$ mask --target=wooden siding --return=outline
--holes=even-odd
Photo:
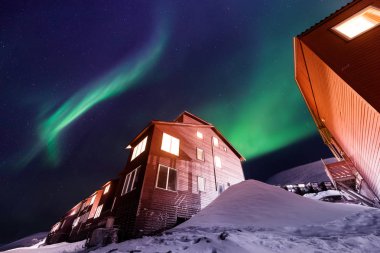
[[[380,111],[380,94],[379,90],[380,82],[380,25],[351,40],[347,41],[331,30],[331,28],[363,9],[371,5],[380,8],[380,1],[376,0],[363,0],[361,1],[356,1],[347,8],[327,20],[299,37],[306,46],[317,55],[325,63],[341,78],[353,89],[378,111]]]
[[[302,65],[297,62],[296,70],[297,72],[296,77],[298,82],[307,102],[315,115],[319,115],[319,120],[323,121],[325,125],[337,142],[352,161],[364,179],[377,196],[380,196],[380,113],[361,96],[314,52],[302,40],[295,43],[295,53],[300,52],[301,43],[306,62],[312,86],[311,84],[302,75]],[[379,79],[372,82],[378,85],[371,88],[371,98],[376,97],[380,95]],[[309,104],[313,99],[310,92],[311,86],[312,88],[317,107]],[[356,73],[358,81],[363,75],[363,83],[367,80],[364,73]],[[377,57],[377,62],[372,64],[379,66],[380,60],[380,54],[376,50]]]
[[[140,205],[136,221],[136,232],[142,234],[148,234],[172,227],[176,224],[177,218],[184,219],[188,219],[214,200],[219,194],[216,188],[214,170],[213,154],[220,156],[222,163],[222,168],[215,168],[216,174],[216,182],[219,184],[224,184],[227,189],[227,183],[232,185],[244,180],[244,177],[240,160],[219,137],[219,146],[215,148],[212,144],[212,137],[218,137],[211,127],[198,127],[182,125],[175,125],[155,124],[149,156],[146,168],[143,190],[140,201]],[[176,169],[177,173],[177,191],[170,191],[156,188],[156,183],[159,164]],[[164,132],[180,140],[180,147],[179,156],[174,155],[161,150],[162,136]],[[196,157],[196,147],[203,149],[205,154],[205,161],[198,160]],[[205,192],[198,191],[198,176],[205,178]],[[203,139],[199,139],[196,135],[197,130],[203,133]]]

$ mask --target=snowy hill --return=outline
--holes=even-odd
[[[128,252],[251,252],[380,252],[380,210],[356,205],[326,203],[305,198],[286,191],[278,187],[269,185],[253,180],[249,180],[229,188],[217,199],[198,214],[188,221],[160,236],[147,237],[128,241],[118,244],[112,244],[91,252],[113,252],[117,253]],[[57,252],[73,252],[80,249],[80,242],[75,244],[61,244],[56,246],[52,245],[40,248],[11,251],[27,253],[42,252],[50,253]]]
[[[11,249],[15,248],[24,247],[28,247],[34,245],[39,242],[43,240],[47,235],[49,233],[45,232],[41,232],[23,238],[18,240],[11,243],[0,246],[0,252]]]
[[[293,184],[313,182],[317,182],[330,181],[327,175],[326,175],[322,161],[314,162],[295,167],[291,169],[283,171],[271,177],[266,181],[268,184],[277,185]],[[334,158],[331,158],[323,160],[327,163],[331,163],[337,160]]]

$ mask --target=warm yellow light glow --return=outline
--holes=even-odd
[[[165,133],[163,133],[163,136],[161,148],[162,150],[173,154],[178,156],[179,154],[179,139],[176,138],[169,135]]]
[[[96,195],[95,195],[91,198],[90,205],[92,205],[94,203]]]
[[[334,27],[332,29],[342,35],[347,39],[352,39],[375,27],[380,24],[380,10],[372,6],[370,6],[357,14],[345,20]]]
[[[199,139],[203,139],[203,133],[202,133],[198,131],[197,132],[197,136]]]
[[[103,205],[100,205],[96,210],[94,217],[94,219],[98,218],[100,216],[102,209]]]
[[[107,194],[110,188],[110,184],[109,184],[105,187],[104,192],[103,194]]]
[[[141,154],[141,153],[145,151],[147,141],[147,137],[145,137],[133,150],[131,161]]]

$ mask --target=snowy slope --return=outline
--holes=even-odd
[[[269,178],[266,182],[269,184],[276,185],[295,184],[302,183],[315,182],[330,181],[325,172],[324,167],[322,161],[317,161],[310,163],[306,164],[287,170],[281,172]],[[323,160],[327,163],[331,163],[337,160],[334,158],[331,158]]]
[[[18,240],[11,243],[0,246],[0,252],[3,251],[15,248],[24,247],[28,247],[34,245],[39,242],[43,240],[47,235],[49,233],[45,232],[41,232],[23,238]]]
[[[96,253],[111,252],[117,253],[126,252],[187,252],[191,253],[206,252],[210,253],[231,252],[256,252],[260,253],[279,252],[363,252],[376,253],[380,252],[380,210],[361,206],[331,203],[308,199],[288,192],[280,188],[252,180],[249,180],[229,188],[217,199],[190,220],[160,236],[148,237],[128,241],[118,244],[113,244],[91,251]],[[68,244],[53,245],[36,249],[24,249],[19,253],[31,253],[40,252],[47,253],[70,252],[80,249],[80,242],[76,245]]]

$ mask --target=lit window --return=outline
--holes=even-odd
[[[380,24],[380,10],[370,5],[369,7],[349,18],[340,23],[332,28],[335,31],[346,39],[350,40],[366,32]]]
[[[76,214],[76,210],[74,210],[70,213],[70,217],[71,216],[75,214]]]
[[[74,219],[72,226],[73,228],[77,226],[79,222],[80,217],[78,217]]]
[[[224,145],[223,149],[226,153],[227,151],[227,149]]]
[[[52,227],[51,232],[54,232],[58,230],[61,223],[59,222],[57,223]]]
[[[133,160],[143,152],[145,151],[147,141],[147,137],[145,137],[133,150],[131,161]]]
[[[196,148],[196,155],[198,160],[204,161],[204,150],[200,149],[201,148]]]
[[[217,147],[219,146],[219,143],[217,138],[216,137],[212,137],[213,143],[214,146]]]
[[[125,179],[121,195],[123,195],[135,189],[136,189],[138,181],[139,169],[142,166],[139,166],[131,172],[127,174]]]
[[[107,194],[108,193],[110,188],[110,184],[109,184],[105,187],[104,192],[103,194]]]
[[[204,192],[205,190],[205,178],[201,177],[198,177],[198,190]]]
[[[97,207],[94,217],[94,219],[99,217],[101,213],[103,206],[104,205],[101,205]]]
[[[177,172],[175,169],[167,167],[168,166],[159,165],[158,171],[158,175],[156,185],[157,188],[159,188],[167,190],[176,191],[177,187]]]
[[[88,205],[92,205],[94,203],[96,196],[95,194],[91,199],[90,204]]]
[[[198,138],[201,139],[203,139],[203,133],[198,131],[197,130],[197,134],[196,132]]]
[[[215,166],[218,168],[222,168],[222,165],[221,160],[219,156],[215,156],[214,159]]]
[[[179,139],[176,138],[169,135],[165,133],[163,133],[163,136],[161,148],[162,150],[178,156],[179,154]]]

